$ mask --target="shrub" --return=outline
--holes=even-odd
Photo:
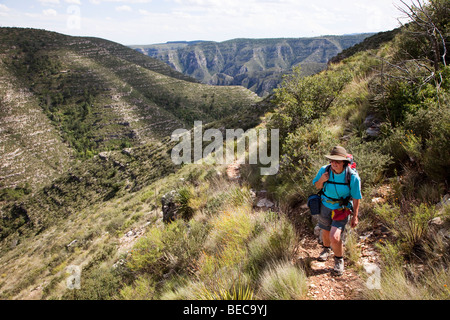
[[[295,248],[296,236],[295,231],[291,223],[284,217],[280,217],[278,221],[265,222],[265,228],[260,232],[258,236],[251,241],[248,246],[249,250],[249,262],[247,268],[254,277],[257,277],[260,271],[262,270],[268,265],[277,261],[281,261],[291,259]]]
[[[242,207],[235,208],[228,208],[216,217],[213,218],[211,222],[212,229],[208,239],[207,248],[219,248],[225,245],[229,245],[233,244],[240,245],[244,244],[251,235],[254,229],[254,222],[249,214],[248,210]]]
[[[248,277],[237,269],[228,269],[221,273],[216,274],[216,277],[205,279],[202,281],[192,280],[183,286],[174,289],[164,293],[161,298],[164,300],[252,300],[254,296],[254,291]]]
[[[132,271],[145,271],[157,275],[161,275],[164,267],[163,254],[164,244],[162,240],[164,231],[159,228],[155,227],[150,230],[146,236],[139,239],[134,246],[128,259],[127,264]]]
[[[126,286],[120,290],[119,294],[121,299],[126,300],[152,300],[155,298],[156,290],[154,280],[149,275],[140,277],[131,285]]]
[[[85,300],[111,300],[116,298],[118,291],[122,285],[120,277],[119,278],[112,269],[98,268],[94,268],[86,272],[83,270],[81,282],[81,288],[69,291],[66,291],[62,298],[64,299]]]
[[[262,275],[260,281],[261,285],[258,294],[259,299],[274,300],[295,300],[306,299],[306,295],[308,290],[306,273],[301,269],[293,265],[288,261],[281,261],[283,262],[278,262],[270,266]]]
[[[421,254],[423,250],[423,245],[426,238],[429,227],[429,221],[434,217],[435,213],[434,207],[429,207],[425,204],[421,204],[417,206],[412,205],[410,211],[403,213],[398,206],[392,206],[387,203],[382,206],[375,208],[375,212],[381,219],[391,232],[397,237],[401,244],[403,253],[407,256]]]
[[[396,243],[392,243],[389,241],[384,242],[376,243],[376,246],[379,251],[381,255],[383,268],[387,271],[394,270],[401,270],[405,262],[402,255],[400,245]]]
[[[244,208],[252,205],[252,201],[253,201],[250,190],[247,186],[241,186],[237,185],[235,186],[231,186],[230,190],[227,192],[226,197],[226,201],[229,205],[238,207],[242,207]]]
[[[341,72],[326,72],[318,74],[314,76],[304,77],[301,74],[301,70],[298,66],[294,71],[292,75],[286,76],[281,87],[275,90],[274,101],[280,108],[279,112],[275,113],[270,120],[269,127],[280,128],[280,138],[285,137],[288,133],[318,117],[327,111],[336,97],[344,87],[351,79],[351,74],[342,69]]]
[[[151,229],[145,237],[140,238],[134,246],[131,254],[128,258],[127,265],[133,271],[143,273],[150,273],[155,277],[162,276],[163,274],[171,271],[188,272],[192,270],[194,262],[201,252],[206,236],[209,231],[209,226],[192,220],[187,226],[184,221],[176,221],[162,228],[156,226]]]
[[[357,265],[358,262],[361,255],[361,250],[359,246],[358,245],[358,236],[354,231],[350,229],[350,230],[346,231],[345,242],[345,246],[347,261],[351,262],[350,263],[350,264]]]
[[[356,168],[361,180],[361,186],[363,190],[374,186],[383,181],[385,176],[384,174],[386,170],[392,162],[391,157],[383,153],[382,147],[380,143],[376,141],[368,141],[363,143],[358,137],[350,140],[347,147],[348,152],[351,152],[357,164]]]
[[[192,218],[194,214],[194,210],[190,205],[191,200],[193,196],[192,192],[191,191],[188,187],[183,187],[178,190],[177,195],[175,200],[179,206],[178,205],[177,213],[186,221]]]
[[[380,273],[380,289],[371,289],[365,288],[362,293],[362,299],[379,300],[447,300],[450,298],[450,291],[448,285],[450,278],[448,271],[443,266],[430,268],[419,272],[411,270],[412,266],[408,266],[408,268],[384,268]],[[414,273],[419,274],[414,276]]]

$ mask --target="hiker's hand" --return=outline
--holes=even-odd
[[[329,173],[327,172],[325,172],[321,177],[320,179],[322,183],[323,183],[329,180]]]
[[[319,179],[319,180],[314,183],[315,187],[320,190],[321,189],[322,189],[325,182],[328,181],[329,177],[329,173],[327,172],[325,172]]]
[[[357,226],[358,222],[359,222],[358,217],[357,215],[353,215],[351,221],[351,227],[354,228]]]

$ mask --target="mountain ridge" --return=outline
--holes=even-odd
[[[134,45],[129,47],[149,56],[160,59],[179,72],[195,78],[203,83],[214,85],[241,85],[255,92],[260,96],[267,96],[280,84],[283,75],[290,72],[294,66],[301,65],[305,75],[313,74],[326,68],[328,60],[343,50],[374,34],[367,33],[365,34],[334,36],[325,36],[306,38],[264,38],[260,39],[240,38],[219,42],[212,41],[170,42],[164,44],[144,45]]]
[[[201,84],[196,80],[172,69],[161,61],[143,55],[125,46],[106,40],[90,37],[74,37],[43,30],[23,28],[0,28],[0,67],[2,108],[0,121],[11,134],[0,136],[0,148],[3,163],[16,165],[2,165],[0,172],[2,182],[1,189],[23,186],[30,180],[32,186],[45,184],[67,169],[67,164],[75,159],[82,157],[88,158],[102,151],[140,145],[150,142],[157,142],[171,134],[174,129],[191,127],[194,120],[211,121],[221,119],[244,110],[260,99],[252,92],[240,87],[215,87]],[[30,147],[18,147],[16,140],[31,142],[30,136],[36,135],[34,122],[36,117],[40,118],[39,124],[42,132],[51,132],[52,138],[46,138]],[[34,158],[39,158],[45,165],[32,164]],[[18,122],[28,130],[16,131]],[[20,157],[33,149],[32,156]],[[23,116],[13,115],[21,110]],[[17,103],[21,99],[28,103]],[[36,176],[32,172],[42,172]]]

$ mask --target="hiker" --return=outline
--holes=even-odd
[[[352,213],[350,224],[353,229],[358,225],[358,213],[361,196],[361,181],[356,171],[349,166],[351,159],[344,148],[340,146],[336,146],[331,150],[330,154],[324,157],[330,160],[330,164],[323,166],[313,180],[315,187],[320,190],[321,200],[319,219],[319,227],[322,231],[323,250],[318,258],[319,261],[326,261],[334,252],[335,265],[333,272],[338,276],[342,275],[344,270],[343,249],[343,245],[341,236]]]

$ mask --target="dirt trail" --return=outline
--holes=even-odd
[[[308,275],[308,298],[316,300],[348,300],[357,299],[358,295],[364,284],[361,278],[352,266],[345,265],[345,270],[343,276],[334,276],[332,272],[334,265],[334,260],[331,256],[327,261],[323,262],[318,261],[317,258],[322,250],[322,246],[318,242],[317,237],[311,234],[304,233],[300,242],[297,259],[297,263],[303,265]],[[345,264],[348,263],[344,258]]]
[[[236,161],[231,164],[228,165],[226,171],[227,175],[230,180],[238,180],[240,177],[240,166]]]

